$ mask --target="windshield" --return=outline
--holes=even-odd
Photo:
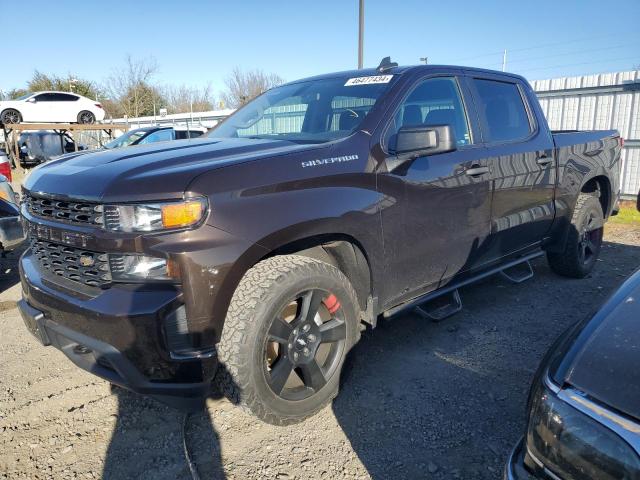
[[[115,139],[108,143],[104,144],[104,148],[108,149],[125,147],[130,145],[145,135],[147,131],[145,130],[132,130]]]
[[[213,138],[276,138],[301,143],[321,143],[346,137],[356,130],[390,84],[394,75],[384,75],[353,78],[342,77],[303,82],[281,86],[270,90],[249,103],[231,116],[208,135]]]
[[[23,95],[16,98],[15,100],[22,101],[20,100],[25,100],[32,96],[33,94],[34,93],[30,93]]]

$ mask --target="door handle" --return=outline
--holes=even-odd
[[[539,156],[536,161],[538,165],[545,167],[553,162],[553,158],[545,156]]]
[[[486,174],[490,173],[489,167],[485,166],[483,166],[475,165],[465,170],[465,174],[469,176],[476,177]]]

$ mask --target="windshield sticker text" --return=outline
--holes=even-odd
[[[351,86],[373,84],[382,84],[389,83],[393,76],[394,75],[381,75],[377,76],[356,77],[348,79],[344,86]]]
[[[303,168],[330,164],[337,163],[347,162],[359,159],[359,155],[347,155],[345,156],[333,157],[302,162],[301,164]]]

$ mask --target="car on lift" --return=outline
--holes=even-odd
[[[43,92],[28,93],[14,100],[0,101],[0,124],[18,124],[24,122],[65,123],[73,123],[90,124],[102,121],[105,116],[105,111],[101,103],[83,96],[68,92],[50,91],[41,91]]]
[[[553,271],[570,278],[584,278],[596,266],[606,220],[618,210],[622,140],[617,130],[551,132],[531,85],[519,75],[471,68],[431,65],[399,67],[387,58],[376,68],[321,75],[275,87],[243,106],[203,138],[108,150],[40,166],[25,180],[22,213],[28,226],[31,246],[20,259],[23,299],[18,303],[27,328],[44,344],[61,349],[76,365],[122,386],[186,409],[200,408],[213,383],[263,421],[281,425],[298,422],[318,412],[337,395],[344,360],[366,326],[375,327],[379,316],[390,316],[419,305],[424,313],[442,318],[462,308],[458,287],[502,271],[517,282],[531,275],[529,260],[545,254]]]
[[[573,326],[556,341],[543,360],[535,377],[529,397],[526,434],[516,446],[507,463],[504,475],[505,480],[562,479],[607,480],[640,478],[640,374],[638,368],[640,361],[640,330],[637,323],[640,318],[640,271],[637,271],[608,299],[594,315]]]

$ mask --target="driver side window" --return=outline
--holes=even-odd
[[[400,128],[408,126],[425,126],[450,125],[455,136],[455,142],[458,147],[471,144],[471,138],[467,120],[457,83],[453,77],[438,77],[425,80],[419,83],[405,99],[396,112],[390,126],[385,134],[384,143],[387,149],[391,153],[395,152],[397,134]]]

